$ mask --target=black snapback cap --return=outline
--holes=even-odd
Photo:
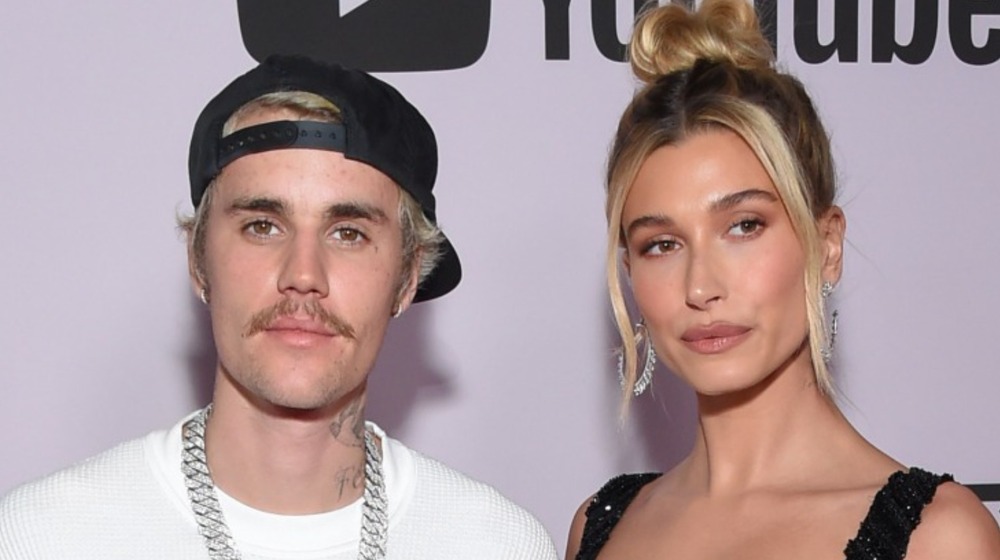
[[[227,164],[241,156],[267,150],[297,148],[334,150],[343,153],[346,158],[368,164],[388,176],[416,200],[429,220],[436,224],[436,203],[432,192],[437,172],[437,147],[433,130],[418,110],[390,85],[362,71],[348,69],[299,56],[274,55],[232,82],[208,103],[195,124],[189,152],[189,173],[192,202],[197,209],[208,186]],[[305,91],[325,98],[338,107],[341,113],[342,124],[319,123],[307,121],[279,121],[246,128],[222,138],[223,125],[235,111],[247,103],[263,95],[282,91]],[[424,301],[444,295],[456,287],[461,278],[461,266],[457,254],[446,237],[442,245],[442,258],[432,272],[419,286],[414,301]]]

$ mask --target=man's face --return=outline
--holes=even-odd
[[[399,192],[395,183],[381,172],[365,164],[345,159],[339,152],[304,149],[281,149],[245,156],[229,164],[216,179],[206,235],[204,279],[211,288],[210,310],[221,378],[235,386],[247,398],[260,404],[299,409],[319,409],[334,403],[363,384],[374,363],[394,307],[412,300],[413,288],[399,302],[398,289],[401,272],[401,230],[398,216]],[[239,124],[243,127],[289,116],[272,112],[268,117],[252,116]]]

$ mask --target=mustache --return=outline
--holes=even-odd
[[[284,317],[290,317],[300,314],[304,314],[312,320],[320,322],[335,335],[351,339],[355,339],[355,331],[347,322],[325,308],[316,301],[296,302],[286,298],[280,301],[271,307],[255,313],[248,322],[242,334],[243,338],[247,338],[253,335],[268,329],[277,319]]]

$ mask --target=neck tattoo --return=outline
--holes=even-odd
[[[205,424],[211,413],[211,404],[185,423],[182,430],[182,469],[192,509],[211,560],[238,560],[242,558],[235,545],[231,532],[226,524],[208,466],[205,448]],[[364,433],[365,451],[365,481],[358,558],[362,560],[380,560],[385,557],[387,540],[387,500],[382,468],[382,455],[371,430],[366,428]]]

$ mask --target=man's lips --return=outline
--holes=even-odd
[[[282,332],[311,334],[331,337],[337,334],[324,323],[313,319],[306,318],[278,317],[267,325],[264,330],[271,332]]]
[[[751,330],[749,327],[728,323],[712,323],[707,325],[701,325],[690,328],[683,333],[681,339],[686,346],[696,352],[706,354],[720,353],[730,349],[742,343],[748,336]]]
[[[340,337],[355,339],[354,329],[345,321],[332,312],[328,311],[318,302],[313,300],[298,302],[285,298],[271,307],[254,314],[248,322],[242,334],[243,338],[248,338],[258,333],[282,334],[286,336],[296,336],[309,338],[324,337]]]

